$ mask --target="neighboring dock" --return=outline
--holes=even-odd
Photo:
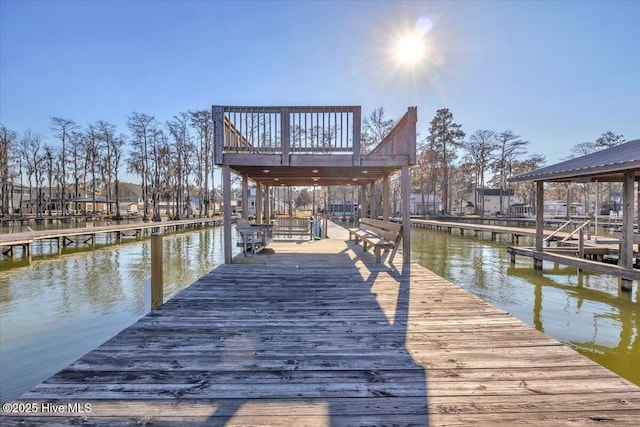
[[[517,247],[521,237],[535,238],[536,230],[532,228],[515,227],[458,222],[448,222],[436,220],[411,219],[411,224],[415,227],[450,232],[455,229],[459,230],[461,235],[472,232],[474,237],[479,237],[486,234],[491,236],[491,240],[496,240],[497,236],[502,235],[510,236],[511,242],[515,246],[506,248],[511,255],[511,260],[514,264],[516,255],[575,267],[581,269],[631,280],[640,281],[640,270],[624,268],[617,265],[602,262],[605,255],[614,256],[619,256],[619,238],[608,238],[603,241],[580,239],[578,234],[574,232],[551,230],[544,230],[543,234],[546,240],[552,238],[558,242],[558,246],[545,248],[543,253],[537,253],[534,247]],[[640,265],[638,251],[634,251],[636,265]],[[639,245],[638,237],[634,235],[634,244]]]
[[[2,426],[87,424],[94,425],[303,425],[307,426],[406,425],[438,426],[447,425],[636,425],[640,415],[640,388],[415,263],[405,268],[375,263],[374,256],[344,239],[347,231],[331,226],[328,239],[319,241],[274,240],[260,255],[218,267],[153,312],[24,395],[15,404],[46,402],[49,408],[64,408],[62,413],[2,414]]]
[[[119,224],[99,226],[91,226],[75,228],[57,229],[0,234],[0,249],[3,255],[11,257],[15,256],[15,248],[20,247],[25,255],[31,260],[33,243],[47,240],[56,242],[57,253],[61,254],[63,247],[79,242],[95,248],[97,234],[114,235],[116,242],[125,237],[140,237],[155,230],[164,233],[177,231],[182,229],[220,225],[222,221],[222,216],[217,217],[151,222],[145,222],[129,224]]]

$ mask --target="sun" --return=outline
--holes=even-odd
[[[424,37],[418,33],[410,33],[412,34],[407,34],[398,39],[395,48],[395,54],[396,58],[401,64],[412,65],[419,64],[424,59],[426,50]]]

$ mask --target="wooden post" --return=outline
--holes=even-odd
[[[262,193],[262,185],[261,181],[256,181],[256,193],[255,208],[256,214],[255,223],[257,223],[255,224],[262,223],[262,218],[263,208],[262,204],[263,200]]]
[[[248,219],[248,200],[249,196],[248,185],[248,176],[249,175],[245,174],[242,177],[242,218],[247,219]]]
[[[536,252],[543,252],[544,228],[544,181],[536,181],[536,233],[535,244]],[[534,270],[542,270],[543,265],[543,261],[534,257]]]
[[[227,165],[223,165],[222,170],[223,198],[223,229],[224,251],[224,256],[225,264],[231,264],[232,260],[231,224],[231,176],[230,167]],[[244,211],[242,215],[245,215]]]
[[[154,232],[151,236],[151,311],[162,305],[163,301],[163,259],[162,236],[159,232]]]
[[[264,222],[268,224],[270,223],[271,211],[271,202],[270,191],[270,187],[269,185],[265,185],[265,195],[264,212],[265,220]]]
[[[410,212],[410,168],[407,166],[403,166],[401,178],[402,182],[401,193],[402,191],[403,233],[403,266],[409,266],[411,261],[411,245]]]
[[[281,112],[281,147],[282,155],[281,164],[284,166],[288,166],[290,162],[289,163],[290,143],[290,114],[288,108],[283,108]]]
[[[633,234],[634,212],[634,171],[625,172],[623,180],[623,189],[622,202],[623,206],[622,237],[619,253],[619,265],[627,269],[633,269]],[[628,279],[622,278],[621,283],[622,291],[631,291],[632,287],[633,281]]]
[[[353,114],[353,166],[361,166],[361,152],[360,154],[361,146],[361,107],[355,107]]]
[[[579,257],[580,259],[584,259],[585,258],[584,249],[584,228],[581,228],[579,231]]]
[[[224,117],[223,108],[220,106],[212,106],[212,113],[214,124],[214,159],[215,163],[219,165],[222,164],[223,159],[224,137]]]
[[[370,184],[369,205],[370,214],[369,212],[369,218],[375,218],[375,182],[372,181]]]
[[[383,184],[382,207],[382,211],[383,221],[389,221],[390,205],[390,190],[389,175],[387,174],[383,176],[382,186]],[[404,210],[404,205],[403,208]]]

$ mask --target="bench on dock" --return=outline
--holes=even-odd
[[[241,242],[238,242],[238,246],[242,246],[244,257],[249,254],[254,255],[264,249],[272,239],[272,224],[253,224],[243,218],[238,218],[236,221],[236,228],[241,237]]]
[[[296,236],[308,236],[312,239],[311,221],[307,218],[284,217],[275,218],[273,236],[285,236],[289,237]]]
[[[349,238],[354,237],[356,245],[362,240],[364,251],[367,251],[369,247],[373,247],[377,263],[381,263],[381,250],[392,250],[388,260],[391,264],[396,253],[402,237],[402,224],[367,218],[361,218],[357,228],[349,228]]]

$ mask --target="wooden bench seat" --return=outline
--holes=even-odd
[[[376,262],[381,263],[381,251],[392,251],[388,260],[391,264],[396,253],[402,237],[402,226],[401,224],[367,218],[361,218],[358,228],[349,228],[349,238],[354,238],[356,245],[362,240],[364,251],[367,251],[370,247],[374,247],[374,253],[376,258]]]
[[[254,255],[264,249],[272,239],[272,225],[268,224],[253,224],[243,218],[238,218],[236,221],[236,228],[241,237],[241,242],[238,242],[238,246],[242,247],[244,256],[250,255]]]
[[[310,240],[312,238],[311,221],[307,218],[285,217],[275,218],[273,236],[284,236],[288,237],[297,236],[309,236]]]

